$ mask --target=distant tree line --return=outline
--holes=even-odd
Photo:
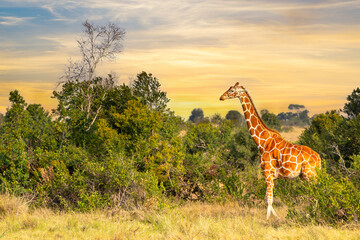
[[[292,111],[286,112],[282,112],[276,115],[276,114],[270,112],[266,109],[260,110],[260,116],[267,126],[276,130],[281,131],[283,127],[289,127],[294,126],[305,127],[310,125],[311,119],[308,115],[309,111],[306,109],[304,105],[294,104],[289,104],[288,109]],[[192,111],[190,116],[188,120],[194,123],[200,123],[198,122],[209,121],[204,115],[204,111],[200,108],[196,108],[192,110]],[[225,119],[235,121],[241,123],[244,121],[244,117],[239,111],[235,110],[231,110],[226,114]]]

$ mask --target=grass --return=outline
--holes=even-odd
[[[0,239],[123,239],[360,239],[359,225],[353,226],[346,226],[335,228],[326,226],[304,225],[299,225],[285,218],[286,214],[286,208],[277,208],[280,219],[265,220],[265,208],[247,208],[240,206],[236,203],[228,203],[223,205],[204,203],[188,203],[182,206],[156,211],[148,211],[136,210],[132,211],[110,210],[88,213],[77,213],[61,212],[57,213],[48,209],[38,209],[30,210],[24,200],[6,195],[0,195]]]
[[[299,136],[301,135],[305,128],[301,127],[293,126],[290,131],[285,131],[281,132],[282,137],[286,140],[291,142],[294,143],[299,140]]]

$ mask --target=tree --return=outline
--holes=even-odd
[[[85,136],[89,133],[102,110],[104,101],[110,89],[114,88],[114,82],[113,78],[110,74],[106,79],[100,77],[87,81],[69,81],[63,84],[61,91],[54,91],[53,96],[58,99],[58,105],[54,112],[59,118],[57,119],[61,121],[65,124],[64,126],[70,131],[71,137],[75,142],[77,144],[85,144]]]
[[[277,117],[281,122],[284,125],[290,126],[294,126],[294,125],[303,127],[309,125],[310,123],[310,119],[308,115],[309,111],[307,109],[306,110],[304,105],[294,104],[290,104],[287,108],[292,111],[287,112],[282,112],[277,115]]]
[[[83,23],[84,31],[83,37],[77,40],[82,59],[77,62],[70,62],[65,73],[62,77],[58,85],[62,85],[62,91],[54,91],[54,97],[59,100],[59,104],[57,112],[60,116],[66,114],[61,110],[67,110],[72,108],[76,108],[83,113],[88,123],[85,127],[87,132],[94,123],[100,112],[102,107],[101,101],[105,99],[107,93],[114,85],[114,81],[115,77],[109,74],[107,78],[95,77],[96,68],[103,59],[113,60],[116,55],[122,51],[122,41],[125,34],[124,30],[112,23],[105,26],[97,26],[87,21]]]
[[[23,186],[28,183],[29,173],[29,160],[26,154],[26,144],[23,138],[28,132],[28,121],[29,115],[25,108],[27,105],[23,97],[19,94],[18,90],[10,91],[10,95],[9,99],[12,104],[6,113],[3,125],[0,132],[0,183],[2,188],[12,190],[10,186],[14,188]]]
[[[215,127],[212,123],[200,123],[196,125],[190,125],[187,133],[184,138],[184,142],[188,152],[192,154],[199,152],[212,152],[212,153],[216,151],[220,145],[224,136],[222,134],[219,128]]]
[[[4,118],[5,118],[3,114],[1,112],[0,115],[0,128],[4,122]]]
[[[11,106],[6,113],[5,118],[5,122],[15,123],[21,116],[22,115],[24,110],[27,105],[25,101],[21,95],[19,94],[18,90],[13,90],[15,91],[11,91],[10,94],[9,101],[11,102]]]
[[[225,117],[228,120],[239,122],[243,121],[243,117],[240,113],[239,111],[233,110],[229,110]]]
[[[224,121],[223,120],[220,114],[217,113],[213,115],[210,120],[211,122],[211,123],[219,125],[220,124]]]
[[[315,117],[312,121],[310,126],[304,131],[300,137],[300,143],[309,146],[316,151],[326,157],[332,159],[339,159],[337,150],[342,151],[343,140],[347,138],[345,137],[344,139],[342,131],[339,126],[344,125],[344,118],[340,115],[338,111],[332,110],[324,114],[320,114]]]
[[[275,114],[271,113],[266,109],[262,110],[261,111],[261,117],[265,124],[269,127],[279,131],[281,130],[281,123],[277,116]]]
[[[36,172],[36,168],[38,161],[35,156],[37,152],[44,150],[49,151],[57,149],[57,135],[55,129],[54,123],[51,119],[48,112],[43,109],[41,105],[37,104],[27,104],[24,99],[17,90],[10,91],[10,98],[11,106],[7,112],[0,130],[0,182],[11,185],[14,189],[17,187],[30,187],[30,177]]]
[[[127,104],[127,108],[121,113],[114,113],[113,115],[116,128],[119,134],[116,138],[124,139],[125,149],[128,155],[135,160],[137,171],[142,172],[149,172],[154,173],[158,180],[163,183],[166,188],[177,188],[177,177],[183,173],[183,166],[182,162],[184,157],[181,140],[180,136],[177,136],[179,131],[171,125],[180,123],[170,115],[148,109],[146,106],[137,100],[130,100]]]
[[[151,73],[148,74],[144,71],[139,74],[137,74],[137,78],[133,81],[132,86],[135,96],[139,97],[141,103],[148,107],[149,110],[162,111],[166,110],[167,104],[170,100],[166,96],[166,92],[161,91],[160,88],[161,85],[159,81],[156,77],[153,77]]]
[[[54,113],[59,116],[59,120],[63,120],[72,133],[76,135],[77,143],[85,136],[87,132],[91,130],[94,124],[101,113],[103,107],[103,103],[108,93],[115,85],[115,77],[110,74],[106,77],[95,77],[96,69],[99,63],[105,59],[110,60],[114,59],[116,55],[122,51],[122,40],[126,32],[113,23],[103,26],[97,26],[86,21],[83,25],[84,29],[83,36],[77,42],[82,58],[76,62],[70,62],[66,70],[59,83],[62,87],[61,90],[53,92],[53,97],[58,99],[59,103],[57,109],[54,110]]]
[[[356,88],[358,89],[354,89],[352,93],[347,97],[347,103],[345,103],[343,111],[344,112],[348,115],[349,118],[354,118],[358,116],[360,112],[360,88]]]
[[[198,123],[202,120],[204,119],[204,114],[202,109],[200,108],[197,108],[193,109],[189,118],[189,121],[192,121],[194,123]]]
[[[139,141],[149,138],[153,133],[158,132],[162,126],[161,121],[163,116],[158,112],[150,111],[147,107],[137,100],[132,100],[128,102],[128,106],[123,113],[113,113],[116,127],[116,129],[119,133],[119,134],[123,135],[125,139],[129,140],[129,144],[133,145]]]
[[[289,110],[297,110],[297,111],[304,108],[306,107],[304,105],[294,104],[290,104],[288,107]]]
[[[308,115],[309,111],[305,109],[304,111],[300,111],[298,114],[298,116],[302,123],[304,123],[308,125],[310,124],[310,119]]]
[[[15,90],[10,92],[10,98],[11,106],[8,110],[5,117],[3,125],[1,130],[8,133],[12,133],[14,137],[21,138],[26,144],[29,152],[33,151],[37,148],[42,148],[48,150],[55,149],[57,145],[56,140],[57,136],[54,123],[51,118],[48,111],[47,111],[39,104],[27,104],[24,99],[17,90]]]
[[[70,62],[65,73],[63,77],[65,82],[73,80],[88,81],[92,80],[95,76],[95,74],[98,63],[105,59],[111,60],[115,58],[116,54],[120,53],[122,50],[122,42],[125,35],[125,31],[112,22],[107,25],[101,26],[97,26],[87,21],[83,23],[84,30],[84,34],[81,38],[77,40],[78,45],[82,58],[80,61],[74,62]]]
[[[113,114],[116,113],[123,113],[124,111],[127,107],[130,100],[134,100],[138,99],[134,96],[130,87],[124,84],[123,84],[119,86],[115,86],[108,91],[105,98],[102,102],[102,106],[103,106],[102,112],[99,117],[105,119],[106,119],[113,128],[116,128],[114,121]]]
[[[40,148],[48,150],[53,150],[57,149],[58,144],[57,143],[57,138],[59,137],[56,131],[55,124],[52,120],[49,112],[44,109],[40,104],[29,104],[25,110],[29,113],[28,126],[27,125],[28,131],[24,139],[28,146],[28,147],[33,149]]]

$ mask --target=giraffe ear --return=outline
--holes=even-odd
[[[239,82],[238,82],[234,85],[237,86],[239,85]]]

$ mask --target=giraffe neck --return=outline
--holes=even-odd
[[[277,133],[277,132],[267,127],[262,120],[259,115],[248,92],[243,92],[239,97],[244,113],[247,125],[250,133],[254,141],[258,147],[261,152],[264,149],[266,142],[267,139],[271,137],[273,133]]]

